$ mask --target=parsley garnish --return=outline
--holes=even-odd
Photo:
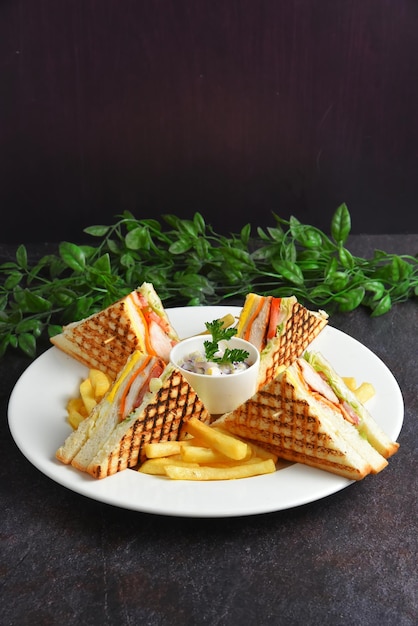
[[[245,360],[249,356],[249,352],[245,350],[233,348],[235,349],[226,348],[222,356],[215,356],[219,349],[219,341],[224,340],[228,340],[235,336],[237,331],[233,328],[225,329],[222,325],[222,320],[217,319],[212,322],[206,322],[205,326],[212,336],[212,341],[204,341],[205,355],[208,361],[224,364],[226,363],[241,362]]]

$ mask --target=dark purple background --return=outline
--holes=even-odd
[[[332,213],[342,201],[347,203],[353,219],[353,232],[418,232],[418,2],[411,0],[225,0],[71,0],[1,0],[0,9],[0,171],[1,241],[8,242],[77,239],[86,225],[112,222],[115,215],[128,208],[138,217],[155,217],[171,212],[187,218],[199,210],[217,231],[236,232],[247,222],[262,226],[273,224],[273,211],[287,218],[290,214],[326,230]]]

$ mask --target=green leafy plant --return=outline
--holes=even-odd
[[[293,216],[287,221],[274,214],[274,225],[266,229],[258,228],[253,232],[250,224],[245,225],[240,232],[226,236],[216,233],[199,212],[190,221],[170,214],[160,219],[137,219],[128,211],[117,217],[115,224],[90,226],[83,231],[92,241],[91,245],[61,242],[56,253],[45,255],[33,264],[29,263],[25,245],[18,246],[14,259],[0,265],[0,357],[9,347],[19,349],[31,357],[35,356],[39,339],[58,333],[63,324],[78,320],[102,309],[131,291],[144,281],[152,282],[165,306],[206,305],[242,300],[249,291],[277,296],[295,295],[301,303],[326,309],[328,313],[353,310],[360,306],[368,307],[373,317],[384,314],[395,304],[416,296],[418,292],[417,258],[409,255],[395,255],[376,250],[371,260],[354,256],[345,245],[352,226],[347,205],[341,204],[332,217],[329,236],[314,226],[303,224]]]
[[[210,333],[212,337],[211,341],[208,340],[204,342],[206,360],[218,363],[232,363],[243,362],[249,356],[249,352],[245,350],[235,348],[231,349],[227,347],[223,352],[222,356],[215,356],[219,350],[219,342],[228,340],[235,336],[237,332],[236,328],[224,328],[221,320],[218,319],[211,322],[206,322],[205,324],[206,328]]]

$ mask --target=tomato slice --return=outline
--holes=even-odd
[[[271,302],[270,309],[269,324],[267,332],[266,339],[269,340],[275,336],[277,328],[281,305],[281,298],[277,298],[273,297]]]

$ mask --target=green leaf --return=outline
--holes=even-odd
[[[194,225],[197,233],[204,235],[206,228],[205,220],[204,219],[202,215],[198,212],[197,211],[194,215],[193,220]]]
[[[7,290],[13,290],[21,281],[23,277],[23,273],[16,271],[14,271],[9,275],[4,284],[4,285]]]
[[[413,270],[411,265],[404,260],[399,257],[400,256],[395,256],[392,261],[391,266],[391,275],[393,282],[398,282],[403,281],[407,279],[411,276]]]
[[[347,273],[340,271],[335,271],[327,282],[332,290],[337,293],[343,290],[348,284],[349,280],[349,276]]]
[[[188,251],[192,248],[194,242],[192,240],[185,238],[182,239],[177,241],[170,245],[169,250],[170,254],[178,255],[183,254]]]
[[[352,254],[346,248],[342,247],[338,250],[339,259],[343,267],[350,270],[354,268],[355,263]]]
[[[390,294],[385,294],[377,304],[372,306],[372,311],[371,315],[372,317],[376,317],[384,314],[389,311],[392,305]]]
[[[180,232],[183,233],[189,237],[194,238],[198,235],[198,229],[193,221],[184,219],[182,220],[178,220],[177,227]]]
[[[93,265],[94,269],[104,274],[109,275],[111,274],[111,267],[110,258],[108,252],[100,257],[95,261]]]
[[[52,337],[62,332],[62,326],[60,325],[55,325],[51,324],[49,325],[48,326],[48,336],[51,337]]]
[[[338,269],[338,262],[336,258],[335,257],[331,257],[327,263],[324,273],[324,282],[328,282]]]
[[[304,278],[299,266],[295,263],[286,260],[278,262],[273,260],[272,263],[274,269],[279,275],[295,285],[304,285]]]
[[[106,235],[110,230],[110,227],[105,225],[95,225],[86,228],[82,231],[85,233],[95,237],[102,237]]]
[[[269,237],[274,241],[278,243],[282,242],[284,238],[284,234],[282,229],[280,228],[269,227],[267,230]],[[260,228],[258,232],[262,231],[261,230]]]
[[[298,225],[293,227],[292,233],[296,240],[303,246],[307,248],[318,248],[322,242],[322,238],[318,231],[314,227],[308,226],[303,225],[299,223]]]
[[[368,280],[363,283],[364,290],[374,293],[373,300],[382,298],[383,294],[384,294],[385,288],[384,284],[380,281],[374,280]]]
[[[345,202],[338,207],[333,216],[331,223],[331,234],[335,242],[343,245],[346,241],[351,230],[351,220],[349,212]]]
[[[29,312],[36,313],[41,313],[49,311],[51,308],[51,303],[47,300],[41,296],[35,293],[25,289],[24,298],[21,303],[25,305],[25,309]]]
[[[39,337],[41,335],[43,328],[43,324],[38,319],[31,318],[27,319],[24,319],[15,327],[16,333],[32,333],[35,337]]]
[[[195,251],[198,258],[206,261],[209,255],[209,251],[210,247],[208,241],[202,237],[200,237],[195,241],[194,246]]]
[[[36,354],[36,342],[35,338],[32,334],[28,333],[23,333],[18,336],[18,345],[21,350],[30,357],[33,358]]]
[[[81,247],[75,244],[68,242],[62,242],[59,247],[59,251],[61,258],[65,263],[70,268],[77,272],[84,272],[86,262],[85,255]]]
[[[244,245],[248,245],[251,233],[251,226],[250,224],[246,224],[241,230],[240,235],[240,239],[241,241]]]
[[[344,312],[351,311],[358,307],[361,303],[365,295],[365,291],[363,287],[357,287],[341,294],[335,295],[335,300],[338,302],[340,311]]]
[[[16,259],[19,266],[23,269],[27,269],[28,265],[27,251],[25,246],[24,245],[20,245],[17,250],[16,255]]]
[[[149,250],[150,246],[150,238],[148,229],[143,227],[137,227],[126,234],[125,241],[126,247],[131,250],[140,250],[142,249]]]
[[[107,247],[110,253],[115,254],[113,255],[118,256],[120,253],[120,247],[117,241],[116,241],[112,239],[108,239],[107,242]]]

